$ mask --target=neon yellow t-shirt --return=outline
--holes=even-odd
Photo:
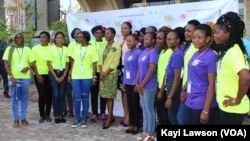
[[[79,43],[78,45],[80,46],[75,46],[73,51],[71,50],[73,52],[68,52],[68,54],[74,61],[74,62],[71,75],[72,79],[92,79],[93,77],[93,63],[98,61],[98,56],[96,51],[95,48],[90,45],[86,47],[82,47]]]
[[[75,46],[79,46],[79,43],[75,41],[73,41],[69,43],[68,48],[68,52],[72,52]]]
[[[41,44],[34,46],[32,49],[32,60],[33,58],[36,62],[35,65],[36,63],[37,70],[40,76],[41,75],[48,74],[49,70],[47,64],[47,56],[49,52],[49,50],[51,47],[50,45],[46,46],[43,46]]]
[[[24,46],[23,48],[15,48],[12,56],[11,63],[11,71],[14,77],[15,78],[22,79],[26,79],[31,78],[30,70],[29,69],[26,73],[22,73],[21,70],[24,68],[29,67],[29,63],[34,62],[32,61],[31,60],[31,49],[28,47]],[[6,51],[5,51],[3,56],[3,60],[8,60],[9,52],[9,51],[11,47],[7,47]]]
[[[183,79],[182,84],[182,88],[184,86],[187,80],[188,74],[188,64],[190,60],[194,54],[197,50],[192,43],[191,43],[189,48],[187,50],[184,56],[184,62],[183,73],[183,77],[182,77]]]
[[[165,73],[166,67],[169,61],[169,59],[173,53],[173,50],[171,49],[167,49],[165,52],[161,51],[161,53],[160,53],[158,62],[157,67],[157,74],[158,88],[161,88],[163,80]]]
[[[224,107],[222,103],[225,99],[225,96],[230,96],[234,98],[236,98],[239,87],[239,79],[238,72],[243,69],[249,69],[249,66],[247,60],[245,60],[242,52],[237,44],[236,43],[233,47],[228,50],[222,59],[217,64],[217,73],[216,94],[216,98],[219,108],[223,111],[230,113],[237,113],[241,114],[249,112],[249,100],[246,94],[242,99],[240,104],[236,106],[230,106]]]
[[[101,48],[104,43],[105,45],[107,41],[103,40],[102,42],[99,42],[95,40],[91,40],[90,43],[92,47],[94,47],[98,55],[99,58]],[[99,67],[97,67],[97,72],[99,72]]]
[[[69,61],[68,52],[68,48],[64,46],[61,48],[55,46],[51,46],[53,47],[49,48],[49,52],[47,58],[48,61],[51,61],[51,66],[52,64],[53,69],[59,70],[61,69],[65,69],[66,65],[66,63],[70,62]]]

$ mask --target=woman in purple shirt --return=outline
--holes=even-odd
[[[144,47],[147,47],[146,48],[141,54],[138,60],[138,70],[136,84],[136,88],[138,92],[140,95],[140,100],[142,108],[143,118],[143,133],[138,136],[136,140],[154,140],[153,134],[155,133],[155,113],[154,106],[155,96],[157,89],[158,84],[157,81],[156,71],[156,67],[158,60],[159,55],[158,54],[158,50],[153,46],[155,46],[156,38],[156,33],[152,32],[150,32],[145,34],[144,39]]]
[[[178,123],[177,119],[177,115],[180,103],[181,82],[181,71],[183,67],[183,60],[184,54],[183,50],[180,49],[181,39],[181,34],[185,34],[184,33],[180,33],[177,29],[170,31],[167,36],[167,46],[173,50],[173,53],[169,60],[168,64],[166,68],[166,74],[165,72],[166,79],[167,95],[167,99],[165,103],[165,107],[168,108],[168,114],[170,122],[173,125],[177,125]]]
[[[138,38],[135,34],[131,34],[133,35],[128,35],[127,40],[126,39],[128,49],[130,49],[130,50],[126,52],[124,59],[124,72],[123,81],[122,90],[126,92],[127,98],[127,102],[129,110],[129,128],[124,132],[128,133],[137,134],[139,130],[140,122],[139,123],[140,117],[140,111],[139,94],[135,92],[136,77],[138,68],[138,59],[141,53],[141,50],[137,48]]]
[[[187,93],[183,115],[185,115],[185,118],[183,118],[183,124],[207,124],[212,123],[213,118],[211,117],[215,115],[216,101],[214,96],[215,88],[216,64],[216,62],[218,57],[216,53],[211,49],[209,47],[210,39],[211,41],[212,32],[211,28],[206,24],[201,24],[196,27],[194,32],[192,41],[194,45],[198,49],[190,60],[188,66],[189,69],[188,74],[188,78],[187,82],[183,88],[182,93]]]

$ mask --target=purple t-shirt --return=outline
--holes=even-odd
[[[173,53],[169,60],[168,64],[166,68],[166,76],[169,77],[174,77],[174,70],[177,69],[182,69],[184,60],[184,53],[181,49],[177,48],[176,48]]]
[[[136,49],[133,51],[130,50],[126,52],[124,60],[124,73],[123,80],[124,78],[123,83],[126,84],[131,85],[135,85],[136,78],[138,67],[138,59],[141,54],[142,51],[140,49]]]
[[[193,109],[201,109],[204,107],[208,85],[208,73],[216,72],[216,62],[218,58],[217,54],[211,49],[209,48],[204,51],[200,53],[199,51],[196,51],[192,58],[190,60],[188,66],[188,81],[187,87],[188,85],[187,92],[187,98],[185,104],[189,107]],[[216,105],[216,100],[214,96],[214,98],[211,107],[215,107]]]
[[[152,50],[145,49],[145,51],[144,49],[140,56],[138,62],[138,72],[139,80],[139,84],[141,84],[147,73],[148,72],[150,63],[155,64],[157,64],[159,55],[158,52],[159,51],[155,48],[150,49]],[[157,88],[157,84],[158,85],[156,73],[157,72],[155,69],[155,71],[151,78],[145,86],[144,88]]]

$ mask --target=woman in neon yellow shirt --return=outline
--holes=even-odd
[[[77,39],[79,43],[78,45],[73,47],[73,50],[69,50],[68,54],[71,60],[71,66],[69,74],[70,74],[72,83],[74,102],[75,117],[75,121],[72,123],[72,127],[78,127],[80,124],[82,128],[87,127],[87,117],[89,106],[89,96],[92,83],[95,83],[96,75],[96,65],[98,58],[98,56],[96,50],[89,44],[90,38],[90,33],[86,31],[82,31],[77,35]],[[82,114],[81,111],[81,102],[82,104]]]
[[[159,58],[157,66],[157,75],[158,87],[157,91],[156,100],[155,104],[156,108],[158,123],[158,125],[169,124],[170,124],[168,117],[168,111],[166,107],[165,109],[165,102],[167,98],[165,94],[166,93],[164,77],[165,75],[165,70],[170,58],[173,53],[173,50],[167,47],[167,42],[166,40],[167,34],[170,30],[171,32],[171,28],[167,27],[161,27],[157,33],[156,40],[157,46],[159,49]],[[163,86],[162,88],[162,83],[164,83]]]
[[[217,21],[215,26],[215,30],[214,39],[216,43],[222,45],[223,49],[219,56],[219,60],[217,64],[217,68],[216,99],[220,110],[219,113],[220,124],[242,124],[245,116],[249,111],[249,100],[246,94],[248,90],[249,86],[250,79],[249,70],[249,66],[247,58],[245,57],[247,53],[241,39],[243,28],[241,25],[241,20],[237,13],[229,12],[219,17]]]
[[[91,88],[91,101],[92,115],[90,119],[93,122],[97,122],[95,121],[99,118],[98,113],[98,98],[100,77],[100,73],[98,68],[97,66],[96,81],[96,85],[93,85]],[[92,33],[95,37],[95,39],[90,41],[90,44],[95,48],[98,55],[99,55],[102,45],[107,41],[103,40],[103,36],[104,38],[106,28],[105,27],[101,25],[96,25],[98,26],[93,27],[91,31]],[[106,112],[106,99],[100,97],[100,117],[102,121],[105,121],[106,119],[105,110]]]
[[[13,127],[18,129],[19,125],[19,121],[18,106],[18,102],[21,101],[21,121],[22,125],[26,126],[29,124],[26,120],[26,116],[28,103],[28,94],[30,83],[31,74],[30,73],[30,66],[33,65],[33,61],[31,60],[30,53],[30,48],[26,46],[24,46],[24,38],[22,33],[17,33],[14,38],[14,45],[9,46],[6,50],[3,56],[3,60],[5,61],[5,68],[9,77],[9,82],[10,88],[12,95],[12,108],[14,123]]]
[[[49,50],[49,52],[47,60],[47,64],[50,72],[49,73],[49,78],[51,85],[52,89],[53,101],[53,110],[55,118],[55,123],[66,122],[62,115],[63,114],[64,102],[64,89],[66,81],[65,82],[66,79],[65,78],[68,71],[68,63],[69,61],[67,47],[63,46],[64,40],[64,33],[62,32],[57,32],[55,35],[55,46],[52,46]]]
[[[37,90],[38,90],[39,97],[38,100],[39,110],[40,116],[39,123],[43,123],[45,119],[47,122],[51,122],[52,120],[50,117],[52,101],[52,92],[48,76],[49,70],[47,64],[47,55],[51,46],[49,44],[50,38],[50,34],[46,31],[42,31],[39,36],[40,38],[40,44],[33,47],[32,50],[32,59],[35,60],[35,65],[33,69],[33,71],[35,74],[34,78]]]
[[[66,116],[69,112],[69,117],[74,117],[73,110],[73,103],[72,88],[71,83],[68,83],[68,80],[65,85],[64,96],[65,96],[64,101],[64,109],[63,116]],[[71,33],[71,37],[73,40],[69,43],[68,47],[68,51],[69,53],[71,48],[72,50],[72,47],[77,46],[78,42],[76,36],[77,38],[77,35],[82,31],[78,28],[74,28]],[[66,77],[68,77],[68,72],[67,75]],[[69,63],[69,67],[70,69],[70,65]],[[68,109],[67,111],[67,107],[68,105]]]

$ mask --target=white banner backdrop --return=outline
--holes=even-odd
[[[188,3],[156,6],[144,7],[138,8],[134,8],[118,10],[106,11],[87,13],[67,13],[66,19],[68,30],[69,35],[73,29],[77,27],[83,30],[91,32],[92,27],[98,25],[102,25],[106,27],[112,27],[116,29],[118,39],[121,35],[120,30],[123,22],[127,21],[131,23],[133,27],[133,31],[138,30],[143,27],[151,26],[151,25],[155,26],[159,28],[163,26],[169,26],[173,28],[180,26],[185,26],[187,22],[192,19],[196,19],[203,23],[209,21],[216,22],[217,18],[221,15],[229,11],[233,11],[238,13],[238,0],[213,0],[215,1],[197,2]],[[114,107],[114,115],[119,116],[123,116],[123,110],[121,102],[121,93],[117,90],[117,96],[115,100]],[[70,40],[72,40],[70,36]]]

